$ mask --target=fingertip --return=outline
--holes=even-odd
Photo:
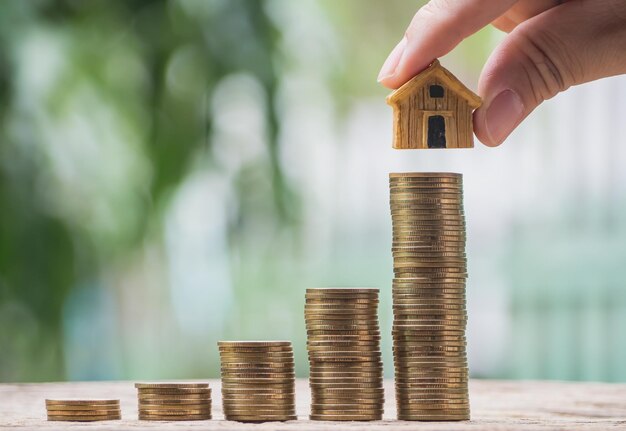
[[[486,129],[485,121],[484,108],[482,107],[477,109],[474,113],[473,120],[474,133],[477,139],[484,145],[491,148],[499,146],[502,143],[493,141]]]
[[[398,68],[400,64],[406,48],[407,40],[406,35],[393,49],[385,61],[378,75],[377,80],[379,83],[389,88],[397,88],[395,76],[396,76]]]

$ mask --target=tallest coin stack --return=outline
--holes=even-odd
[[[469,420],[468,375],[465,334],[466,323],[465,284],[467,274],[465,250],[465,226],[462,195],[462,175],[453,173],[391,173],[390,178],[390,197],[393,232],[393,256],[394,268],[393,295],[393,340],[396,398],[399,419],[432,421]]]

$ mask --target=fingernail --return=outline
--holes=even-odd
[[[406,35],[394,48],[385,61],[380,71],[378,76],[377,81],[380,82],[385,79],[393,76],[402,56],[404,52],[407,41]]]
[[[524,108],[523,103],[517,93],[509,89],[507,89],[498,94],[492,101],[486,112],[486,128],[493,144],[498,145],[502,143],[519,123],[522,119]]]

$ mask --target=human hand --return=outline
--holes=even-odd
[[[480,141],[489,146],[497,146],[541,103],[572,86],[605,77],[626,73],[626,0],[431,0],[416,13],[400,43],[394,48],[381,69],[378,79],[385,87],[397,88],[428,66],[435,59],[448,53],[464,39],[490,23],[509,34],[490,56],[479,78],[478,93],[483,99],[483,105],[474,112],[474,130]]]

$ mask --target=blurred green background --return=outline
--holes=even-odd
[[[300,375],[307,375],[303,313],[304,288],[328,286],[372,286],[381,288],[381,330],[390,335],[391,233],[386,175],[393,171],[444,170],[464,172],[470,273],[468,287],[470,368],[477,377],[626,380],[626,102],[626,81],[618,77],[575,89],[545,104],[500,148],[434,152],[397,152],[390,149],[391,113],[383,98],[389,93],[375,82],[379,67],[422,2],[358,0],[183,0],[161,1],[135,0],[4,0],[0,8],[0,381],[197,378],[218,376],[217,339],[292,339]],[[481,66],[503,35],[485,28],[441,61],[471,87],[475,89]],[[389,336],[383,340],[386,374],[393,371]]]

